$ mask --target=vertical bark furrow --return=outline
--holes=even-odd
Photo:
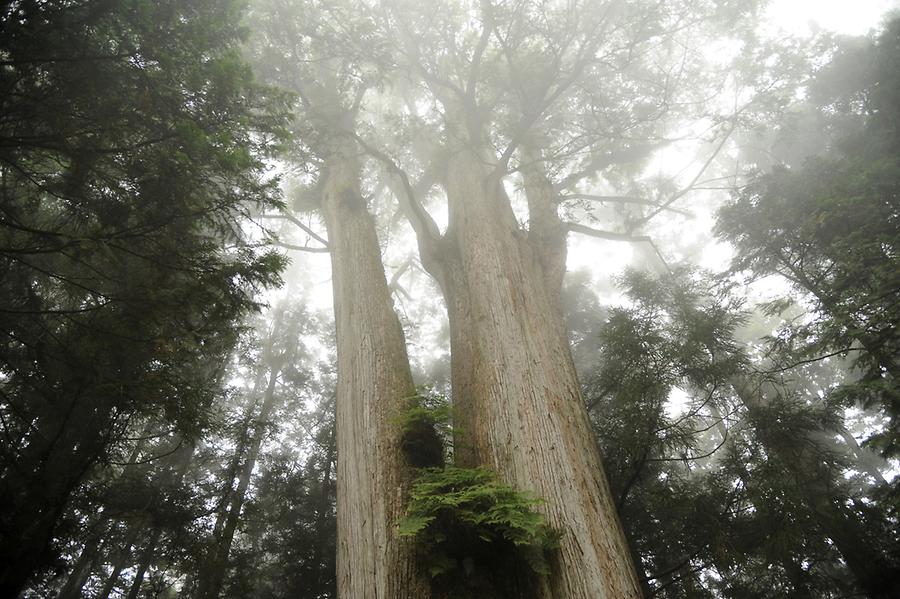
[[[397,418],[414,391],[402,329],[393,307],[381,259],[373,218],[367,210],[359,188],[359,166],[352,147],[344,147],[329,159],[323,172],[323,211],[331,249],[338,364],[337,403],[338,553],[337,558],[338,594],[345,599],[416,599],[429,597],[428,582],[416,566],[413,543],[397,535],[396,524],[403,514],[405,497],[411,473],[403,455]]]
[[[565,531],[548,590],[536,593],[544,597],[589,599],[640,597],[640,592],[581,397],[567,342],[561,332],[561,316],[546,287],[543,270],[529,245],[524,243],[501,183],[480,157],[467,148],[453,156],[448,168],[447,190],[450,207],[450,223],[447,236],[460,256],[454,296],[465,296],[465,302],[448,301],[451,327],[461,327],[469,337],[468,345],[453,348],[452,359],[470,364],[472,371],[465,382],[472,396],[465,398],[467,409],[456,411],[467,442],[473,447],[472,461],[493,466],[504,481],[540,496],[546,502],[542,508],[550,524]],[[463,303],[469,309],[464,314],[459,308]],[[454,402],[458,385],[454,378]],[[473,355],[459,355],[460,349]]]

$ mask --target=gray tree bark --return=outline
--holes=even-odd
[[[416,564],[414,543],[397,535],[397,521],[402,517],[411,471],[401,451],[401,435],[397,420],[415,393],[402,328],[393,307],[383,268],[374,223],[360,191],[359,166],[354,145],[348,142],[341,144],[328,159],[321,175],[322,207],[331,252],[338,372],[336,397],[337,457],[337,583],[339,596],[348,599],[418,599],[430,597],[429,581]]]
[[[449,160],[445,182],[451,220],[446,233],[430,248],[420,240],[424,264],[440,283],[448,307],[451,335],[452,375],[455,424],[460,431],[455,448],[457,460],[464,465],[489,465],[506,482],[545,500],[541,508],[551,525],[565,532],[547,584],[528,593],[540,597],[591,599],[641,597],[641,591],[607,483],[581,394],[559,310],[557,285],[562,281],[559,247],[566,237],[553,230],[553,223],[535,224],[535,236],[519,228],[500,177],[488,154],[467,146],[456,149]],[[554,255],[541,255],[542,240],[557,244]],[[532,196],[547,215],[546,197]]]

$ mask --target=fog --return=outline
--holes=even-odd
[[[899,587],[900,381],[900,1],[774,0],[316,0],[40,2],[12,0],[0,11],[0,598],[187,598],[496,599],[892,597]]]

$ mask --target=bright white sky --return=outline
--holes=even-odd
[[[787,32],[803,35],[812,31],[811,25],[827,30],[849,35],[862,35],[880,23],[882,15],[892,10],[900,10],[900,0],[774,0],[766,15],[776,24]]]
[[[772,0],[764,14],[763,34],[773,37],[782,37],[786,34],[801,37],[808,36],[818,31],[830,31],[846,35],[863,35],[880,26],[885,15],[893,11],[900,11],[900,0]],[[630,244],[594,240],[572,235],[569,240],[569,270],[588,268],[601,277],[619,272],[633,260],[636,248]],[[731,259],[730,248],[711,239],[712,218],[710,213],[699,210],[696,218],[680,231],[679,236],[682,242],[695,242],[706,237],[707,248],[699,257],[699,266],[716,271],[726,268]],[[668,254],[665,240],[659,240],[663,253]],[[690,198],[685,198],[682,205],[690,205]],[[679,164],[676,171],[684,166]],[[669,256],[676,259],[682,256]]]
[[[879,26],[885,14],[892,11],[900,11],[900,0],[773,0],[764,14],[769,25],[762,28],[771,36],[791,35],[806,36],[818,30],[828,30],[847,35],[862,35]],[[570,239],[569,271],[588,267],[596,277],[607,278],[610,274],[619,272],[634,259],[636,253],[647,252],[650,248],[636,248],[632,244],[608,242],[572,235]],[[331,307],[331,290],[327,255],[313,255],[290,252],[299,270],[305,272],[305,293],[313,308],[328,311]],[[702,267],[719,270],[726,266],[730,258],[730,248],[722,244],[713,244],[711,238],[706,250],[698,257]],[[680,238],[711,237],[708,230],[711,225],[710,215],[700,212],[697,218],[679,233]],[[315,284],[309,288],[309,271],[314,273]],[[665,241],[660,239],[663,252],[668,254]],[[286,292],[283,290],[272,295],[278,296]],[[291,279],[292,275],[288,272],[286,278]]]

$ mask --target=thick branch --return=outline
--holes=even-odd
[[[372,156],[384,164],[390,172],[399,178],[404,192],[399,198],[406,208],[408,218],[417,238],[418,243],[423,254],[421,259],[426,260],[430,258],[434,259],[438,256],[437,245],[440,241],[441,235],[437,225],[431,216],[419,201],[405,171],[400,167],[386,154],[370,145],[358,135],[353,133],[354,139]]]
[[[574,63],[569,75],[558,80],[554,89],[551,84],[546,87],[543,95],[532,110],[524,111],[506,149],[505,148],[498,161],[498,169],[506,169],[509,161],[516,150],[521,144],[531,128],[560,97],[571,87],[576,83],[590,63],[594,60],[596,50],[602,39],[603,35],[596,35],[588,38],[579,50],[579,54]]]
[[[658,206],[658,208],[638,221],[638,225],[644,224],[668,208],[673,203],[692,190],[714,160],[719,154],[732,133],[736,127],[737,121],[735,118],[732,122],[727,131],[711,154],[690,182],[683,188],[674,194],[667,200]]]
[[[610,152],[592,158],[585,167],[568,175],[558,182],[555,186],[558,191],[568,189],[586,177],[592,176],[602,170],[612,165],[632,162],[641,158],[649,153],[671,143],[671,139],[659,142]]]
[[[652,243],[652,239],[646,235],[636,235],[624,233],[619,233],[599,230],[576,223],[568,222],[563,222],[565,228],[569,231],[601,239],[617,241],[634,242],[643,242]]]
[[[474,107],[476,103],[476,89],[478,74],[483,56],[494,28],[494,22],[490,8],[490,4],[487,0],[483,0],[481,4],[484,22],[482,32],[477,45],[473,53],[472,63],[465,91],[466,96]]]
[[[405,261],[393,274],[388,284],[388,289],[395,293],[398,293],[404,296],[408,301],[412,301],[412,297],[400,283],[400,279],[410,268],[413,264],[413,259],[411,258]]]
[[[270,240],[269,244],[291,250],[303,251],[313,253],[329,253],[330,249],[327,247],[318,247],[302,246],[279,241],[277,240]]]

